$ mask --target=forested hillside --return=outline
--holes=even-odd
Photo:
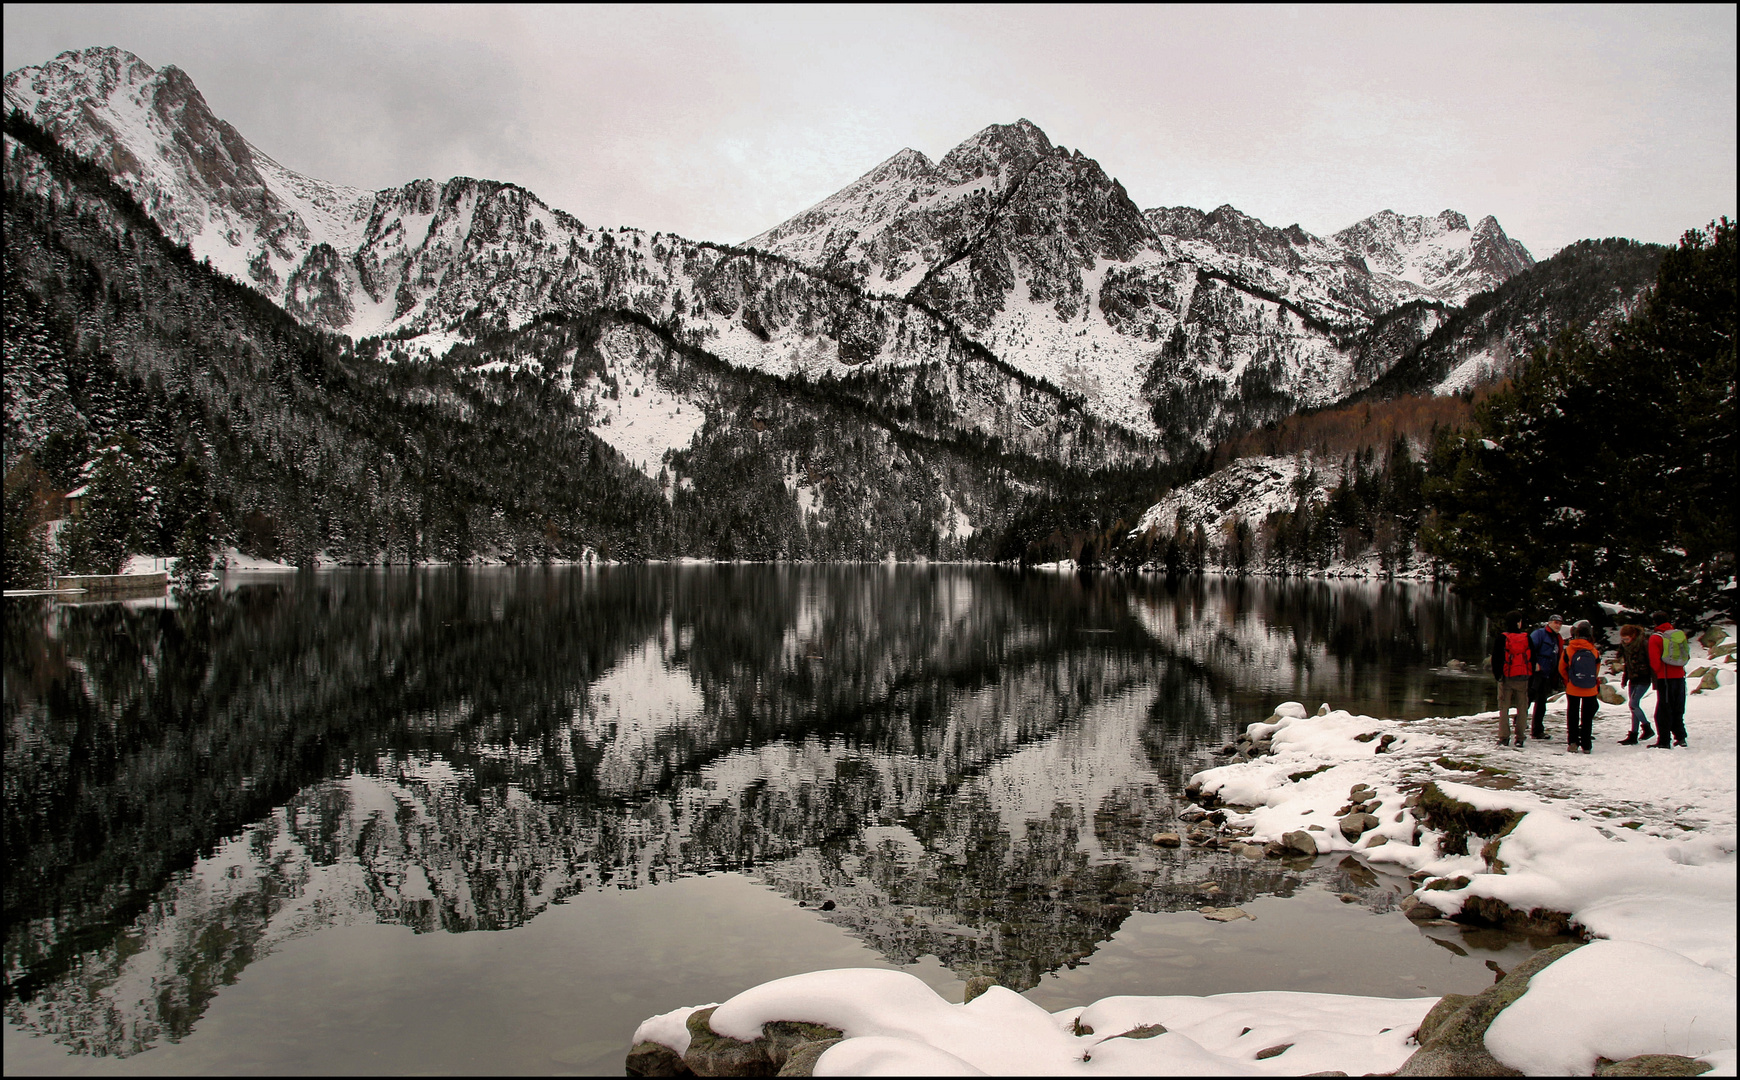
[[[1550,345],[1566,329],[1599,338],[1637,306],[1653,283],[1666,247],[1623,239],[1581,240],[1490,289],[1471,297],[1463,307],[1449,313],[1430,335],[1409,349],[1356,400],[1385,400],[1399,395],[1459,393],[1494,384],[1519,373],[1534,351]]]
[[[341,557],[452,558],[493,550],[522,556],[577,555],[587,546],[636,553],[667,529],[669,507],[654,485],[588,432],[574,403],[543,382],[502,374],[461,379],[443,367],[382,364],[344,339],[305,329],[258,294],[193,261],[104,176],[13,117],[7,124],[7,197],[5,203],[6,451],[9,540],[24,491],[89,483],[88,512],[66,540],[73,570],[112,571],[127,551],[169,552],[184,533],[200,542],[229,538],[260,554],[305,561],[324,549]],[[23,169],[47,170],[56,181],[49,198],[17,190],[12,178]],[[16,554],[8,543],[9,582]]]
[[[1733,222],[1727,219],[1689,233],[1661,259],[1654,289],[1636,312],[1602,337],[1569,332],[1525,368],[1518,380],[1482,402],[1468,430],[1440,441],[1432,455],[1426,492],[1437,519],[1428,536],[1432,549],[1454,566],[1458,587],[1492,613],[1527,602],[1600,618],[1604,604],[1642,613],[1660,607],[1688,619],[1735,611],[1736,591],[1736,281],[1740,267]]]

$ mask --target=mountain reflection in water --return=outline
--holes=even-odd
[[[1299,876],[1273,863],[1155,850],[1148,836],[1175,821],[1172,795],[1232,730],[1288,698],[1394,716],[1483,706],[1484,683],[1432,675],[1448,658],[1479,656],[1479,619],[1440,590],[1418,586],[1063,576],[956,567],[655,567],[339,572],[231,587],[181,606],[6,601],[6,1018],[87,1054],[128,1055],[189,1034],[215,993],[286,938],[345,923],[389,921],[423,932],[509,929],[580,890],[635,887],[705,870],[752,870],[789,897],[836,904],[829,917],[897,963],[932,953],[962,976],[986,972],[1019,989],[1091,953],[1135,910],[1158,911],[1291,891]],[[1381,910],[1391,895],[1372,884],[1367,902]]]

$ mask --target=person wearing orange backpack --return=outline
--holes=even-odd
[[[1559,674],[1565,685],[1567,709],[1567,740],[1569,753],[1592,754],[1592,721],[1598,705],[1599,665],[1600,651],[1592,642],[1594,634],[1592,626],[1587,620],[1580,620],[1573,626],[1571,639],[1560,653]]]
[[[1508,716],[1514,706],[1514,742],[1518,749],[1524,748],[1529,698],[1529,686],[1532,669],[1531,648],[1527,632],[1523,630],[1524,616],[1519,609],[1505,614],[1500,630],[1493,638],[1491,652],[1491,667],[1498,686],[1498,745],[1510,746],[1512,722]]]
[[[1675,630],[1665,610],[1651,614],[1651,621],[1657,625],[1649,640],[1649,660],[1654,679],[1657,696],[1655,714],[1657,741],[1649,745],[1653,748],[1683,747],[1687,746],[1684,713],[1686,701],[1685,666],[1690,661],[1690,644],[1684,631]]]

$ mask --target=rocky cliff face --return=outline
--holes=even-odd
[[[372,194],[296,174],[259,151],[228,123],[215,116],[188,76],[174,65],[156,70],[125,50],[108,47],[65,52],[45,65],[13,71],[5,79],[6,108],[21,110],[70,149],[101,166],[148,211],[170,237],[275,300],[285,299],[285,286],[319,243],[344,252],[369,212]],[[314,322],[337,312],[324,306],[302,310]]]
[[[1347,252],[1362,258],[1373,271],[1418,287],[1421,293],[1444,302],[1459,305],[1476,293],[1488,290],[1535,263],[1525,247],[1505,234],[1494,217],[1486,216],[1471,230],[1465,216],[1449,209],[1434,216],[1403,216],[1386,209],[1333,235],[1331,241]]]

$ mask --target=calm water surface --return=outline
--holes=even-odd
[[[1155,850],[1146,838],[1174,822],[1174,795],[1234,729],[1289,699],[1402,718],[1488,708],[1488,681],[1445,672],[1448,659],[1479,660],[1482,621],[1443,590],[1425,586],[1064,576],[959,567],[662,567],[350,572],[242,579],[191,605],[5,601],[5,1048],[7,1072],[617,1072],[639,1019],[798,971],[840,966],[901,967],[958,1001],[965,977],[988,973],[1053,1009],[1113,994],[1289,989],[1402,996],[1476,990],[1529,951],[1529,941],[1410,924],[1395,910],[1404,884],[1348,859],[1287,866],[1217,853]],[[1214,925],[1193,912],[1211,882],[1258,921]]]

